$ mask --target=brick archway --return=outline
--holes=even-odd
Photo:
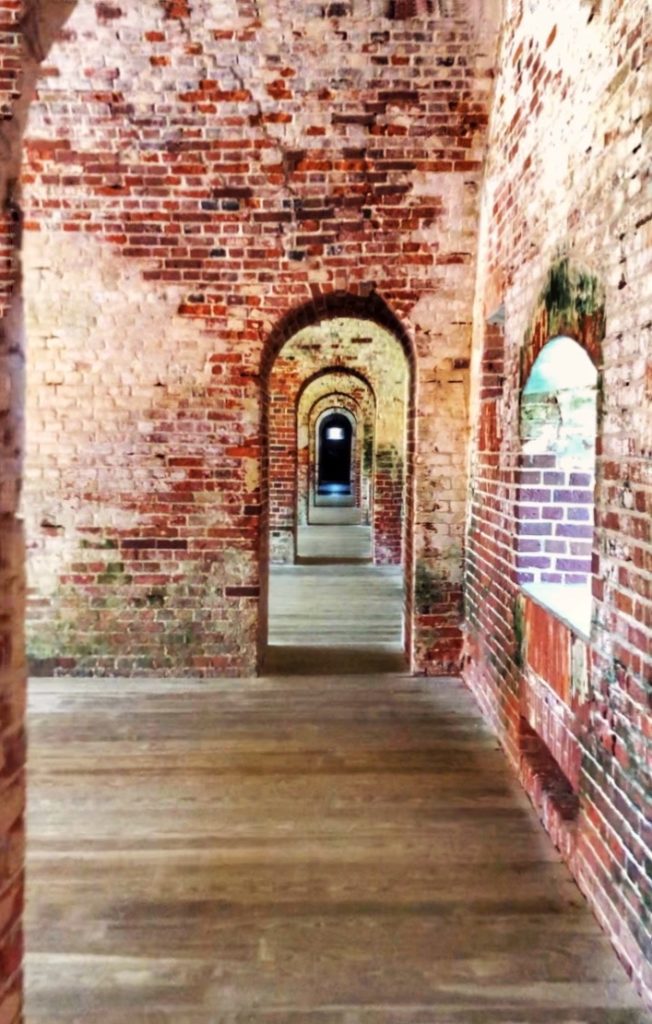
[[[303,305],[287,312],[272,330],[263,351],[260,374],[262,416],[261,435],[260,593],[257,635],[258,639],[258,671],[262,667],[267,640],[269,591],[270,533],[270,378],[275,363],[285,344],[305,328],[315,327],[329,320],[345,320],[367,322],[379,327],[399,344],[405,358],[408,384],[405,425],[405,478],[402,484],[403,496],[403,563],[405,567],[405,640],[408,663],[412,666],[413,608],[414,573],[413,568],[415,413],[416,354],[410,335],[379,293],[372,291],[364,295],[348,292],[334,292],[321,294]],[[355,368],[330,362],[310,378],[316,377],[335,370],[347,372]],[[389,466],[387,476],[394,476],[394,466]],[[359,377],[365,381],[365,375],[357,371]],[[309,382],[305,380],[297,393]],[[296,486],[296,469],[293,478]],[[291,506],[296,509],[296,499]]]
[[[372,322],[391,333],[402,345],[410,370],[413,374],[416,361],[415,350],[411,337],[397,316],[378,292],[371,291],[365,295],[347,291],[334,291],[317,295],[305,303],[286,312],[278,322],[269,335],[261,358],[261,379],[265,387],[274,361],[285,343],[294,335],[303,329],[330,319],[345,318]]]
[[[307,520],[310,524],[310,509],[313,502],[317,502],[316,492],[319,438],[319,425],[323,418],[335,412],[342,412],[351,420],[353,428],[352,449],[352,472],[351,476],[352,488],[351,497],[353,507],[361,508],[362,500],[362,458],[366,424],[360,404],[352,396],[335,392],[317,399],[309,410],[307,418],[308,450],[308,464],[304,476],[307,487]]]
[[[297,396],[296,405],[298,447],[296,492],[297,496],[297,521],[308,523],[310,508],[310,469],[313,453],[312,449],[314,440],[311,430],[311,424],[315,410],[322,407],[329,397],[342,403],[352,411],[357,408],[356,415],[362,425],[359,441],[363,448],[358,454],[360,469],[365,471],[360,475],[367,477],[368,486],[363,510],[363,520],[370,523],[372,500],[371,475],[373,471],[373,440],[376,423],[376,396],[371,382],[361,373],[351,368],[332,366],[317,373],[305,381]]]

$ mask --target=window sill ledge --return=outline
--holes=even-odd
[[[583,585],[572,586],[552,583],[528,583],[521,586],[521,591],[538,604],[543,607],[565,623],[574,633],[586,641],[590,641],[591,625],[592,599],[591,590]]]

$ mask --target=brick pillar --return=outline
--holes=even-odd
[[[376,456],[374,506],[374,563],[379,564],[400,564],[402,557],[402,523],[404,476],[403,459],[393,446],[379,446]]]

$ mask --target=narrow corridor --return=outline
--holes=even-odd
[[[641,1024],[648,1019],[615,956],[544,833],[467,691],[459,682],[384,674],[375,676],[226,680],[211,682],[136,680],[38,680],[31,684],[27,968],[28,1024],[406,1024]]]
[[[355,509],[318,508],[312,510],[313,525],[299,527],[298,536],[299,565],[272,566],[270,574],[270,592],[269,645],[266,658],[266,670],[272,674],[324,674],[382,672],[401,672],[407,668],[403,638],[403,573],[400,566],[378,566],[371,564],[371,529],[359,523],[359,511]]]

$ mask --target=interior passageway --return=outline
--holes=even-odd
[[[145,1024],[430,1024],[643,1024],[648,1019],[609,945],[554,850],[466,689],[458,681],[379,676],[201,681],[43,679],[32,683],[30,709],[29,898],[27,912],[27,1024]]]
[[[28,894],[28,1024],[508,1024],[633,1024],[642,1013],[463,690],[422,676],[463,672],[465,681],[624,963],[652,1007],[652,840],[649,825],[652,645],[652,347],[650,0],[342,0],[1,1],[0,107],[0,1024],[22,1023],[26,675],[75,677],[33,688]],[[319,472],[326,441],[346,441],[346,459]],[[344,436],[319,437],[327,416],[339,416]]]
[[[320,561],[326,561],[334,563],[352,560],[359,562],[370,562],[372,557],[372,540],[370,527],[362,523],[360,509],[354,508],[324,508],[318,507],[311,510],[311,525],[299,526],[297,540],[298,564]]]
[[[270,617],[266,667],[269,672],[311,674],[385,672],[400,672],[406,668],[403,639],[403,574],[400,566],[376,566],[371,563],[371,529],[357,522],[359,509],[326,508],[313,510],[321,525],[299,527],[299,564],[291,566],[273,566],[270,575]]]

